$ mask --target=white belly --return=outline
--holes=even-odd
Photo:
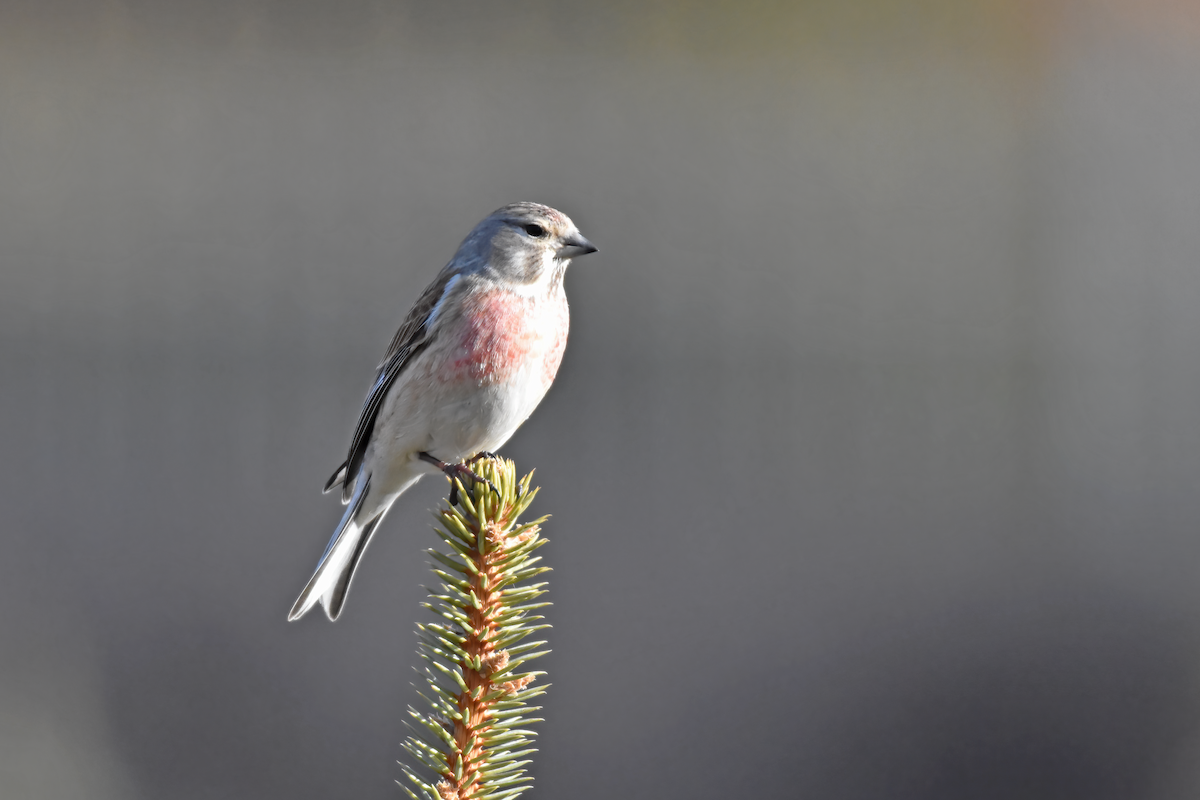
[[[532,413],[545,394],[548,387],[541,382],[538,375],[528,375],[529,370],[524,368],[517,371],[512,380],[480,386],[461,387],[466,391],[454,392],[434,412],[434,423],[431,428],[429,442],[431,454],[444,461],[458,461],[483,451],[496,452]]]
[[[392,388],[377,417],[372,444],[365,455],[364,467],[372,477],[372,499],[381,502],[402,492],[420,475],[436,473],[437,469],[417,458],[422,451],[448,463],[459,462],[478,453],[497,451],[532,413],[547,391],[549,385],[541,379],[541,364],[536,362],[516,370],[509,380],[481,385],[469,382],[443,382],[434,377],[422,362],[425,358],[419,358]]]

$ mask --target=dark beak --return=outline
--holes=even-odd
[[[565,260],[595,252],[598,250],[591,242],[580,234],[576,234],[562,238],[562,245],[555,254],[555,257],[561,260]]]

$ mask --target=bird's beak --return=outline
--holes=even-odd
[[[576,233],[562,239],[562,245],[557,251],[555,255],[557,259],[564,260],[592,253],[598,250],[590,241],[580,234]]]

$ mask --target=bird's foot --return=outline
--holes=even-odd
[[[464,463],[470,464],[483,459],[490,459],[499,460],[502,458],[499,454],[489,451],[480,451],[468,459]],[[520,499],[523,494],[521,486],[518,482],[515,488],[516,499]],[[494,486],[491,487],[495,490]]]
[[[481,451],[468,459],[465,463],[473,463],[482,459],[492,459],[499,460],[502,458],[499,454],[488,451]],[[520,499],[523,494],[522,488],[519,482],[517,482],[515,488],[516,499]]]
[[[489,480],[477,474],[464,463],[448,463],[435,458],[428,453],[422,451],[418,458],[433,465],[443,472],[451,481],[451,489],[448,502],[453,506],[458,504],[457,484],[453,482],[457,477],[461,483],[466,483],[466,478],[470,478],[473,483],[486,483],[498,497],[502,496],[496,486]]]

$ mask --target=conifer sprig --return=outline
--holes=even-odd
[[[431,602],[421,604],[440,618],[436,623],[418,624],[419,652],[426,664],[423,670],[427,691],[419,692],[429,706],[424,712],[410,706],[409,736],[403,745],[412,762],[401,766],[409,783],[400,782],[408,795],[419,800],[508,800],[529,789],[532,778],[526,773],[534,732],[526,726],[541,721],[530,716],[541,708],[528,704],[545,690],[531,685],[543,672],[527,671],[528,662],[546,653],[544,641],[524,641],[530,634],[549,627],[535,611],[550,604],[538,601],[547,584],[526,582],[548,570],[533,553],[547,541],[540,537],[540,525],[547,517],[524,523],[517,522],[538,492],[530,487],[532,472],[518,481],[512,460],[489,459],[475,462],[472,468],[496,487],[477,482],[468,493],[457,479],[457,505],[446,504],[435,513],[435,532],[443,540],[443,548],[428,550],[440,587],[430,590]]]

